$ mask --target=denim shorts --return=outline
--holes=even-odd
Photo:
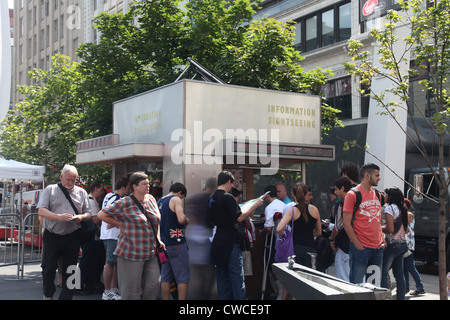
[[[189,260],[188,248],[186,243],[181,244],[173,245],[166,245],[166,250],[168,261],[161,265],[161,282],[189,283],[190,279]]]
[[[106,259],[105,264],[115,265],[117,264],[117,260],[115,255],[114,254],[117,244],[117,240],[113,239],[104,239],[103,242],[106,252]]]

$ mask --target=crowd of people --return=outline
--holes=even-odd
[[[219,299],[246,300],[245,270],[245,258],[255,231],[252,219],[254,211],[266,203],[263,216],[264,228],[260,231],[269,243],[269,253],[265,252],[270,280],[280,300],[292,298],[269,268],[274,261],[276,237],[284,235],[286,228],[292,228],[295,262],[323,272],[334,262],[337,277],[352,283],[372,282],[387,289],[389,285],[388,273],[391,268],[396,281],[397,299],[404,299],[409,285],[408,273],[412,274],[417,286],[412,294],[425,293],[420,277],[414,265],[414,218],[409,210],[410,204],[399,188],[393,187],[380,192],[375,189],[380,179],[379,167],[374,164],[366,164],[360,168],[349,162],[341,168],[341,177],[337,178],[330,192],[330,198],[334,204],[332,213],[321,214],[330,219],[322,219],[317,207],[312,204],[312,192],[303,182],[295,183],[291,191],[292,201],[283,182],[267,186],[262,197],[255,199],[243,207],[239,205],[240,191],[233,187],[234,177],[229,171],[219,172],[217,179],[217,188],[208,199],[208,212],[214,232],[210,248],[210,262],[216,267],[217,295]],[[39,215],[44,227],[42,264],[44,299],[52,299],[56,290],[55,281],[56,269],[65,270],[77,264],[81,247],[82,257],[79,263],[82,291],[92,292],[100,289],[104,300],[137,299],[170,299],[175,287],[176,299],[186,299],[190,280],[189,252],[184,231],[190,222],[184,211],[182,200],[188,193],[183,183],[173,183],[168,194],[156,200],[149,192],[151,182],[143,171],[117,181],[113,191],[105,195],[103,183],[97,181],[91,184],[88,191],[75,185],[79,173],[74,166],[66,165],[62,170],[59,183],[50,185],[45,189],[37,206]],[[69,273],[62,272],[60,299],[72,299],[75,289],[68,284]]]

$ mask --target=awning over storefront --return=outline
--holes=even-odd
[[[128,143],[130,144],[119,145],[115,145],[99,148],[88,148],[78,151],[76,157],[76,164],[108,164],[126,159],[143,157],[150,158],[154,157],[159,158],[163,157],[164,144],[138,143]]]

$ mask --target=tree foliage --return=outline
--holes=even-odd
[[[48,72],[37,68],[30,72],[30,76],[36,84],[18,87],[19,92],[25,96],[25,100],[17,104],[15,110],[10,110],[1,124],[2,133],[0,139],[2,153],[4,157],[33,164],[46,165],[46,178],[50,181],[57,181],[61,170],[65,164],[74,162],[76,151],[76,142],[91,136],[93,132],[87,130],[85,125],[86,111],[89,107],[90,103],[89,97],[79,90],[84,79],[77,70],[77,63],[71,61],[69,57],[62,55],[56,55],[52,58],[53,66]],[[80,170],[88,176],[104,176],[105,169],[94,167]]]
[[[306,93],[318,94],[332,72],[320,68],[306,72],[301,67],[302,56],[293,49],[293,26],[289,23],[282,23],[272,19],[252,20],[258,1],[240,0],[231,2],[223,0],[188,1],[185,8],[180,7],[180,1],[154,0],[155,1],[136,2],[127,13],[101,13],[96,20],[96,26],[101,34],[100,44],[83,44],[78,53],[83,60],[80,65],[81,72],[87,79],[85,91],[94,98],[94,104],[90,110],[89,123],[95,128],[101,128],[97,135],[111,134],[112,102],[148,90],[171,83],[176,80],[186,66],[189,57],[197,61],[227,83],[261,88]],[[322,115],[322,123],[324,131],[341,124],[336,115],[340,111],[324,105]]]

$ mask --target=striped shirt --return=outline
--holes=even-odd
[[[127,196],[118,200],[112,204],[103,209],[104,213],[109,216],[115,218],[122,223],[123,231],[119,236],[117,246],[114,254],[128,260],[137,261],[143,261],[148,260],[156,254],[155,248],[157,239],[153,233],[152,227],[145,216],[131,198]],[[150,195],[146,195],[146,198],[143,205],[156,233],[157,232],[161,217],[155,199]]]

